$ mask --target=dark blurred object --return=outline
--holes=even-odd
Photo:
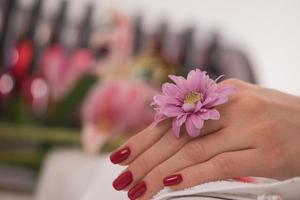
[[[2,1],[4,4],[2,9],[1,20],[0,45],[0,70],[4,70],[6,63],[6,56],[5,58],[6,53],[6,51],[5,53],[8,38],[10,31],[9,27],[10,27],[12,22],[10,21],[12,17],[11,17],[13,13],[16,3],[16,0],[5,0],[7,1]]]
[[[36,0],[36,1],[32,9],[30,20],[26,30],[24,32],[21,36],[19,40],[17,42],[15,46],[16,62],[11,66],[11,70],[14,77],[16,81],[16,84],[17,90],[21,89],[22,83],[32,70],[31,68],[33,63],[33,60],[36,55],[35,56],[37,46],[36,45],[34,40],[34,36],[39,18],[40,18],[41,11],[43,0]]]
[[[193,64],[192,59],[194,44],[194,32],[195,32],[194,28],[190,27],[186,29],[185,29],[180,37],[179,51],[178,62],[179,65],[182,69],[182,73],[186,74],[190,71],[191,67]]]
[[[68,6],[68,2],[64,0],[61,3],[54,19],[49,42],[48,47],[47,46],[42,55],[40,64],[39,65],[39,70],[41,74],[45,79],[49,85],[50,99],[50,104],[60,98],[61,94],[61,89],[63,88],[60,81],[62,78],[64,72],[63,70],[66,63],[67,57],[67,52],[61,40],[63,31],[66,25],[66,19]]]
[[[134,20],[134,47],[133,54],[136,55],[139,53],[143,45],[144,36],[143,27],[142,22],[143,24],[142,17],[143,16],[138,15]]]
[[[47,121],[50,125],[63,126],[74,124],[80,124],[79,120],[78,111],[82,101],[83,103],[84,98],[91,87],[93,85],[97,82],[98,78],[91,74],[90,70],[94,62],[94,58],[91,49],[89,49],[89,40],[91,36],[92,28],[93,5],[87,5],[85,14],[82,20],[81,24],[79,28],[79,34],[77,48],[74,53],[70,56],[69,60],[68,65],[62,66],[67,69],[63,71],[66,73],[64,80],[61,80],[61,83],[67,81],[71,88],[67,88],[64,92],[66,96],[60,100],[52,111]],[[72,121],[77,119],[77,122]]]
[[[225,46],[221,44],[220,34],[216,33],[213,33],[210,41],[205,51],[203,61],[200,65],[203,70],[207,71],[212,78],[216,78],[222,75],[225,75],[225,78],[236,78],[252,83],[257,83],[254,75],[253,68],[250,63],[248,59],[242,51],[234,48]]]
[[[8,70],[7,61],[7,57],[8,53],[6,52],[8,44],[9,37],[11,33],[12,19],[13,14],[16,6],[16,0],[6,0],[4,3],[2,11],[2,16],[0,38],[0,119],[4,112],[4,111],[8,104],[11,99],[11,93],[13,90],[15,83],[13,78],[11,74]]]
[[[67,1],[62,1],[56,17],[55,23],[53,27],[53,31],[50,36],[49,41],[44,41],[44,43],[48,44],[48,49],[40,45],[36,45],[36,49],[31,66],[31,76],[25,79],[23,86],[23,94],[25,98],[26,102],[31,109],[32,114],[36,117],[43,117],[46,113],[48,111],[48,107],[50,102],[50,86],[48,81],[44,75],[41,68],[45,65],[53,68],[53,66],[49,66],[49,64],[57,62],[58,58],[62,58],[61,56],[55,57],[51,56],[51,61],[47,60],[42,60],[48,58],[47,55],[49,52],[53,52],[52,50],[56,51],[56,48],[60,48],[59,46],[55,46],[59,43],[59,38],[63,29],[63,26],[65,22],[65,18],[67,6]]]
[[[19,125],[7,123],[0,123],[0,164],[6,164],[18,166],[22,166],[34,169],[38,169],[42,161],[43,157],[49,148],[56,146],[75,146],[79,147],[80,143],[80,132],[78,129],[62,128],[56,128],[46,127],[27,125]]]
[[[202,62],[200,66],[201,66],[203,70],[207,71],[210,76],[215,79],[216,78],[219,76],[224,74],[224,73],[221,67],[218,62],[218,60],[220,53],[221,49],[220,48],[219,36],[217,33],[213,33],[212,35],[209,43],[206,50],[205,51],[203,64]]]
[[[7,165],[0,165],[0,191],[3,190],[8,190],[16,192],[28,193],[32,193],[35,185],[36,175],[36,174],[33,170],[21,168],[22,167],[18,167]]]
[[[80,48],[88,48],[89,44],[90,36],[91,38],[92,28],[92,24],[93,10],[93,6],[92,4],[88,4],[86,8],[85,14],[82,20],[81,25],[79,28],[78,46]]]
[[[59,102],[58,103],[54,109],[49,115],[46,120],[46,124],[54,126],[68,126],[72,125],[79,126],[77,125],[81,123],[74,123],[73,119],[75,115],[77,120],[79,120],[79,107],[83,101],[83,99],[86,95],[90,89],[92,85],[93,85],[97,82],[97,78],[95,76],[91,75],[86,75],[76,83],[76,84],[65,98]]]

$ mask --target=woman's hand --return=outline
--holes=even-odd
[[[283,179],[300,175],[300,98],[294,96],[231,79],[223,81],[220,85],[232,85],[238,89],[237,93],[231,96],[229,102],[217,107],[222,116],[219,121],[206,121],[202,130],[201,137],[192,138],[185,133],[178,139],[171,133],[171,124],[167,121],[155,126],[151,126],[133,137],[117,151],[111,155],[111,161],[116,164],[129,166],[112,184],[118,190],[129,190],[128,195],[130,199],[146,200],[151,198],[165,186],[169,186],[175,190],[191,187],[205,182],[232,178],[236,177],[253,176]]]

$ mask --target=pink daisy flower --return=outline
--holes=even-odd
[[[190,136],[195,137],[199,136],[205,120],[217,120],[220,118],[220,114],[215,107],[228,101],[228,96],[235,92],[235,88],[228,86],[220,87],[215,80],[210,79],[206,72],[197,69],[189,72],[187,79],[181,76],[170,75],[169,78],[176,84],[168,83],[164,83],[162,86],[162,93],[164,94],[154,96],[152,105],[153,105],[156,112],[154,123],[158,123],[166,119],[171,118],[172,120],[172,130],[176,137],[179,138],[181,127],[185,124],[186,131]]]

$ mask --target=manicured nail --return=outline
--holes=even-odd
[[[128,196],[130,200],[134,200],[141,196],[146,192],[147,188],[147,187],[144,181],[141,182],[137,184],[132,188],[129,190],[128,195]]]
[[[176,174],[174,175],[168,176],[163,179],[163,183],[165,186],[169,186],[176,185],[183,181],[183,179],[181,175],[180,174]]]
[[[251,177],[235,177],[234,180],[241,182],[250,183],[254,183],[255,181],[255,179]]]
[[[110,155],[110,159],[112,163],[116,164],[120,163],[128,158],[131,152],[129,148],[130,147],[125,147],[117,151]]]
[[[121,174],[114,180],[112,186],[113,184],[113,187],[117,190],[121,190],[123,189],[130,184],[133,180],[133,176],[131,172],[130,171],[126,171]]]

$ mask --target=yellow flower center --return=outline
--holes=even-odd
[[[203,94],[198,92],[189,92],[185,97],[184,103],[187,104],[193,104],[199,102],[197,101],[202,101],[203,99]]]

